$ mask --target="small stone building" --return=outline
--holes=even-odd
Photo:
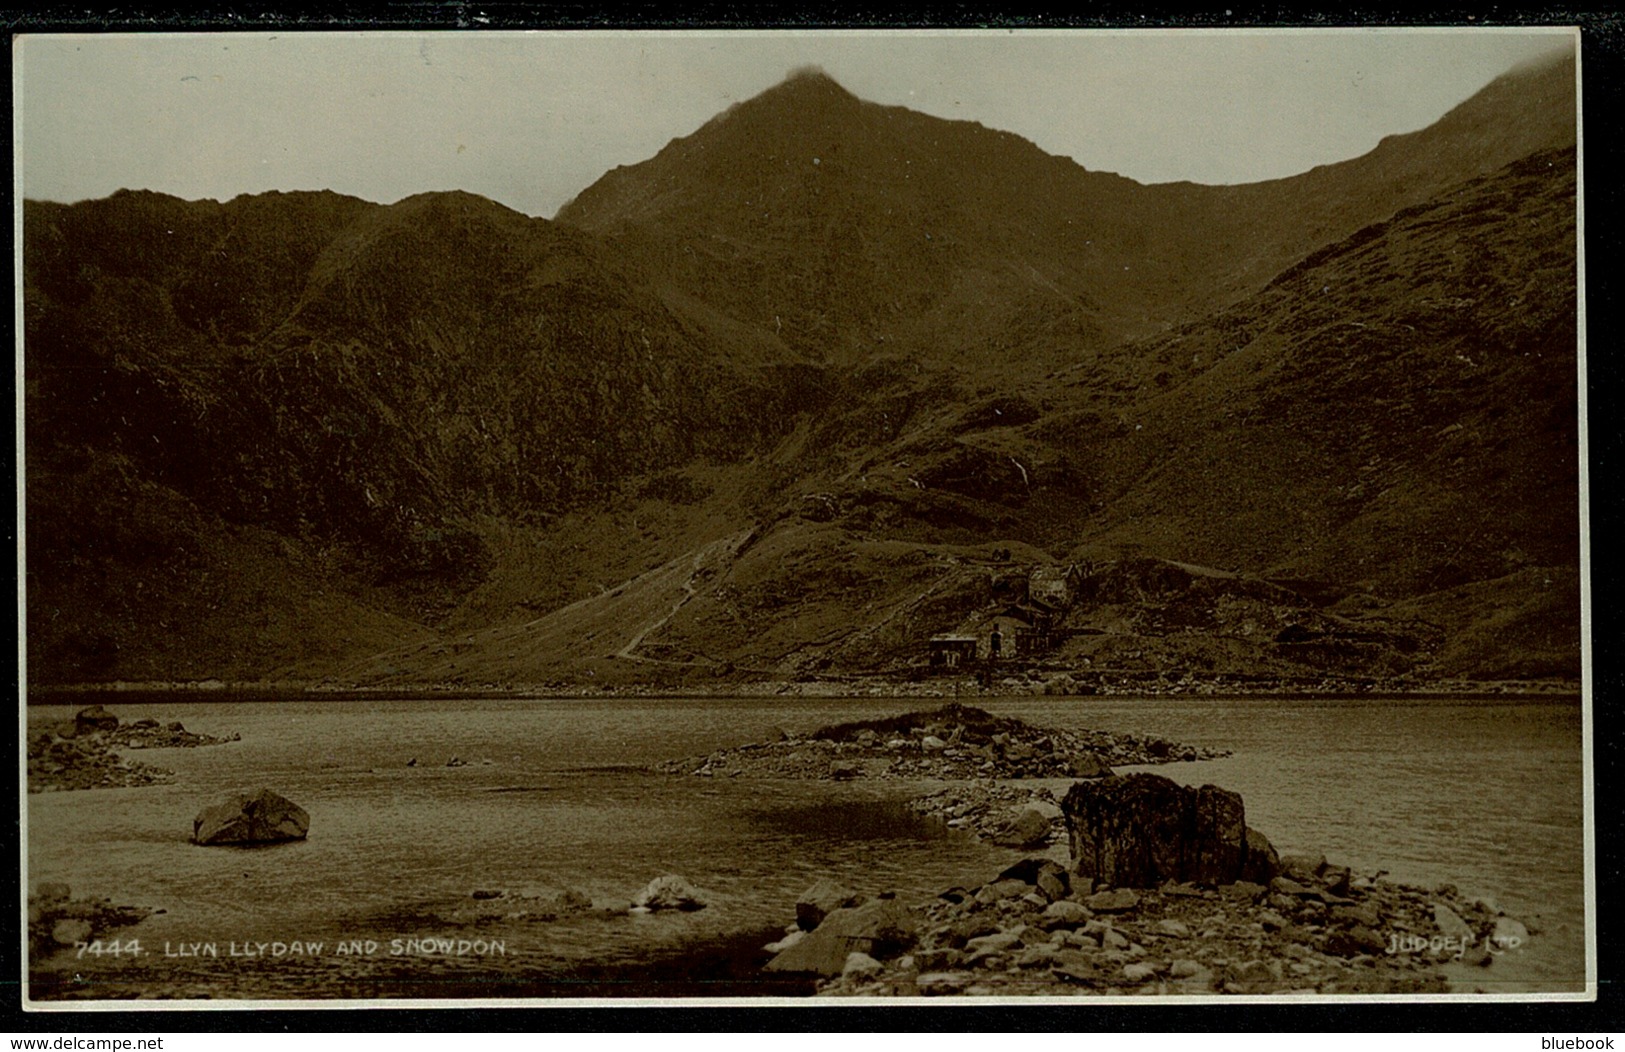
[[[1011,605],[995,615],[990,623],[989,640],[995,632],[999,635],[1000,644],[996,655],[989,646],[989,658],[1007,659],[1031,650],[1034,642],[1034,618],[1030,609],[1022,605]]]
[[[948,669],[969,666],[977,661],[978,641],[975,636],[950,634],[932,636],[929,642],[929,663],[931,667]]]

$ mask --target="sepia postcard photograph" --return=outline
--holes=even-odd
[[[942,1003],[1594,1000],[1579,31],[1527,26],[1400,29],[34,33],[13,40],[18,456],[22,988],[27,1009],[685,1003]]]

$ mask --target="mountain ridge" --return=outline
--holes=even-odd
[[[1149,674],[1406,677],[1577,674],[1573,68],[1554,67],[1500,80],[1430,129],[1392,138],[1362,157],[1264,187],[1145,186],[1053,157],[1018,136],[860,101],[827,77],[805,76],[736,105],[642,164],[610,172],[552,222],[464,193],[428,193],[383,206],[322,192],[191,203],[135,191],[80,205],[24,204],[29,666],[32,681],[279,677],[346,682],[686,682],[759,676],[913,675],[931,633],[980,630],[1029,570],[1095,567],[1052,662]]]

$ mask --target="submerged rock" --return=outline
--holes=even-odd
[[[309,826],[309,815],[300,806],[268,789],[263,789],[255,794],[241,793],[233,794],[220,803],[203,809],[194,820],[193,841],[201,845],[262,844],[305,839]]]
[[[452,923],[478,923],[498,920],[551,921],[565,915],[585,912],[593,908],[592,898],[574,887],[533,892],[513,892],[503,889],[475,889],[468,900],[460,903],[444,919]]]

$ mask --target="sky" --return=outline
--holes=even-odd
[[[1013,132],[1089,168],[1151,182],[1239,183],[1279,177],[1363,154],[1386,135],[1422,129],[1504,71],[1576,46],[1572,30],[1339,30],[1254,31],[992,31],[650,32],[268,33],[21,36],[14,51],[17,171],[24,197],[72,202],[131,188],[220,200],[262,191],[330,189],[386,204],[423,191],[461,189],[529,214],[548,217],[607,170],[646,159],[728,106],[771,87],[799,66],[819,66],[860,98]]]

